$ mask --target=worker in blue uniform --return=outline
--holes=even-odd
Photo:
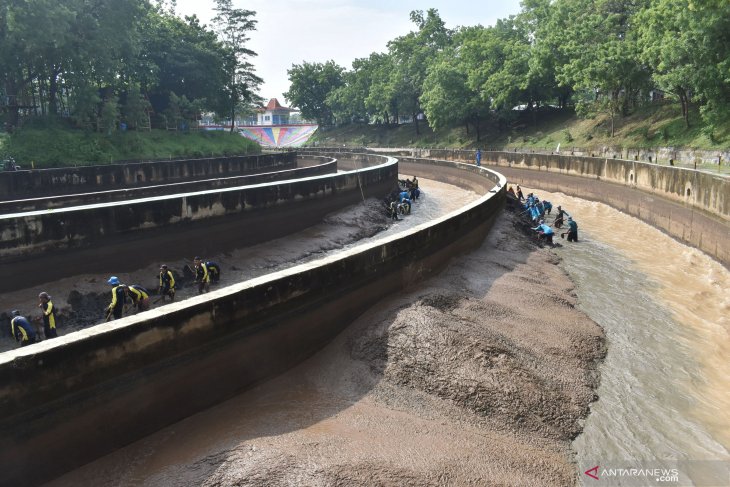
[[[19,310],[11,310],[11,334],[15,337],[16,341],[20,342],[22,348],[23,347],[35,343],[37,337],[35,329],[25,317],[21,316]]]
[[[538,232],[539,239],[553,245],[553,239],[554,233],[553,229],[549,226],[545,224],[544,220],[540,220],[539,225],[533,228],[532,229]]]

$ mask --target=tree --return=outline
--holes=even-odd
[[[615,117],[619,114],[626,114],[630,102],[640,90],[648,85],[650,73],[640,59],[636,33],[635,15],[648,0],[557,0],[554,5],[555,21],[555,34],[560,40],[561,50],[566,63],[558,67],[558,80],[563,84],[571,85],[575,90],[582,90],[585,95],[578,108],[600,110],[609,114],[611,122],[611,136],[615,136]]]
[[[141,93],[138,86],[134,85],[126,92],[126,99],[123,108],[123,118],[129,128],[138,129],[147,119],[151,106],[149,102]]]
[[[120,118],[120,114],[118,98],[112,94],[104,101],[99,119],[100,127],[100,131],[105,131],[107,135],[111,135],[115,129]]]
[[[343,73],[343,84],[330,92],[327,97],[325,102],[332,110],[335,117],[341,121],[347,120],[352,121],[368,121],[370,115],[366,106],[366,101],[373,83],[374,67],[369,58],[361,58],[352,62],[353,70]]]
[[[343,85],[344,68],[338,65],[333,60],[325,63],[309,63],[305,62],[300,65],[295,64],[287,71],[290,83],[290,89],[283,95],[292,105],[299,108],[303,118],[316,120],[321,126],[331,126],[334,122],[334,116],[331,106],[326,102],[329,94]]]
[[[227,51],[224,66],[227,81],[221,97],[221,107],[228,107],[231,119],[231,133],[234,129],[236,109],[242,104],[253,104],[261,101],[257,91],[263,80],[256,75],[252,64],[249,59],[258,55],[245,46],[249,40],[248,33],[256,29],[255,11],[233,8],[231,0],[215,0],[215,10],[217,14],[212,21],[217,25],[220,38]]]
[[[421,112],[421,97],[428,67],[451,42],[451,31],[446,28],[436,9],[429,9],[425,15],[423,11],[411,11],[410,20],[418,26],[418,31],[399,37],[388,43],[389,51],[393,58],[394,64],[390,86],[395,88],[398,100],[399,110],[410,113],[415,124],[416,134],[419,134],[418,117]]]
[[[369,58],[371,82],[369,88],[368,94],[364,102],[369,114],[378,119],[382,120],[385,124],[389,124],[391,120],[397,125],[399,116],[398,101],[397,78],[393,76],[395,69],[394,60],[391,54],[385,53],[372,53]]]
[[[692,95],[705,101],[703,114],[711,129],[730,112],[730,38],[727,34],[730,30],[730,4],[726,2],[692,2],[685,0],[658,0],[653,2],[637,16],[640,35],[641,57],[652,68],[652,78],[662,90],[676,96],[680,102],[685,126],[690,127],[689,106]]]
[[[482,100],[478,90],[473,89],[469,86],[467,77],[463,74],[469,69],[461,54],[461,49],[454,49],[444,52],[440,59],[429,67],[427,76],[424,82],[421,101],[430,125],[435,131],[451,124],[464,123],[468,129],[470,122],[474,127],[478,142],[481,137],[481,121],[489,114],[489,102]]]

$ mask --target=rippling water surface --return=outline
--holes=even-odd
[[[536,194],[563,206],[579,223],[581,241],[576,245],[557,239],[563,246],[556,251],[563,257],[563,265],[575,283],[581,309],[604,328],[608,339],[608,354],[601,368],[601,385],[583,434],[573,442],[583,481],[592,481],[581,473],[594,465],[629,468],[674,465],[679,460],[681,482],[668,485],[730,485],[728,474],[730,439],[730,330],[730,273],[721,265],[699,251],[686,246],[638,220],[602,204],[535,190]],[[612,479],[614,485],[663,485],[654,479]]]

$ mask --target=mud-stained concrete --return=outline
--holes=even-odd
[[[221,266],[222,276],[219,283],[211,283],[211,289],[239,282],[322,256],[325,252],[338,249],[384,231],[391,223],[385,218],[381,203],[374,199],[369,199],[361,205],[327,216],[322,223],[298,233],[291,237],[215,255],[200,254],[203,259],[216,262]],[[40,291],[48,291],[58,312],[59,334],[67,334],[102,322],[111,298],[110,287],[106,283],[109,276],[83,274],[69,277],[29,289],[21,289],[0,295],[0,324],[1,328],[0,351],[11,349],[17,346],[9,336],[7,310],[18,309],[26,316],[33,319],[42,336],[42,325],[37,296]],[[198,295],[192,272],[192,255],[186,260],[165,262],[173,273],[176,280],[176,301]],[[158,288],[159,265],[154,265],[129,273],[115,273],[124,284],[140,284],[152,293],[156,293]],[[160,296],[152,295],[153,308],[161,306],[164,302],[154,303]],[[201,234],[201,246],[205,245],[205,235]],[[129,313],[135,312],[129,305]]]
[[[211,283],[211,289],[226,286],[319,258],[350,245],[357,245],[366,239],[400,231],[436,218],[467,204],[478,197],[476,193],[465,191],[448,184],[421,178],[421,184],[424,189],[424,197],[415,203],[412,214],[394,222],[386,217],[381,200],[370,199],[326,216],[321,223],[279,239],[222,253],[210,255],[198,252],[203,259],[217,262],[223,271],[220,283]],[[111,300],[110,288],[106,283],[109,275],[78,274],[32,288],[25,288],[0,294],[0,352],[17,347],[17,343],[10,337],[9,310],[16,309],[33,321],[39,333],[43,337],[41,318],[37,297],[39,292],[44,291],[51,295],[58,314],[59,336],[103,322],[106,308]],[[185,299],[198,294],[191,271],[193,254],[186,260],[166,261],[176,280],[177,300]],[[115,273],[124,284],[140,284],[154,294],[158,287],[159,265],[153,265],[128,273]],[[155,303],[159,296],[151,296],[153,308],[164,305],[165,301]],[[200,247],[206,247],[205,233],[200,233]]]
[[[443,273],[379,304],[360,317],[320,353],[288,372],[215,407],[180,422],[52,482],[53,486],[184,485],[224,486],[443,485],[573,485],[576,481],[570,442],[580,431],[599,381],[596,365],[606,353],[603,330],[576,309],[572,284],[557,265],[558,261],[552,250],[537,248],[511,214],[505,213],[481,248],[466,256],[459,256]]]

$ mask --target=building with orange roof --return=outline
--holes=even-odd
[[[268,103],[266,107],[258,109],[257,121],[257,125],[269,126],[270,125],[286,125],[290,123],[290,116],[291,112],[295,112],[298,110],[282,106],[276,98],[272,98]]]

